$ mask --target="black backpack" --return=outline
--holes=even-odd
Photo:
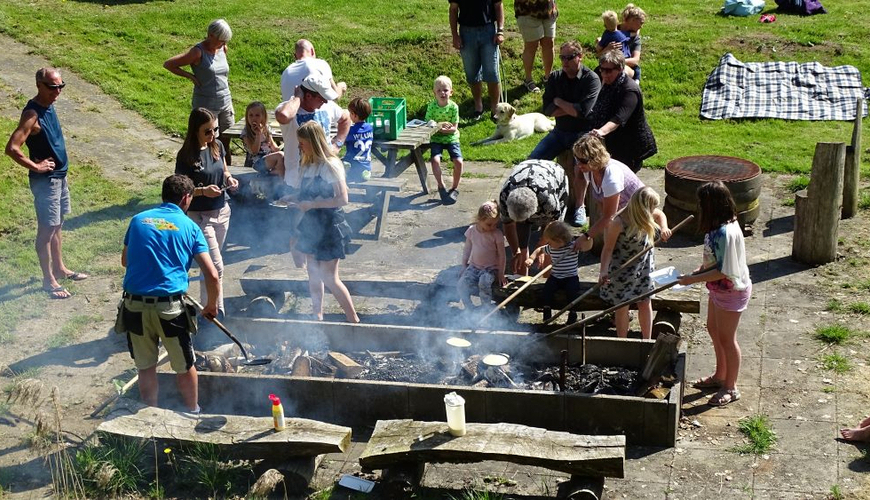
[[[827,12],[819,0],[775,0],[778,6],[778,10],[803,15],[823,14]]]

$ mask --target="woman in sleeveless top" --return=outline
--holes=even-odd
[[[297,201],[291,205],[300,210],[303,214],[298,226],[295,250],[305,255],[309,279],[309,289],[311,296],[313,313],[319,321],[323,319],[323,303],[324,287],[328,288],[341,306],[348,322],[356,323],[360,322],[348,290],[339,278],[338,262],[346,256],[346,248],[350,241],[351,229],[346,221],[342,207],[349,202],[342,163],[334,153],[320,124],[315,121],[309,121],[298,128],[297,135],[302,155],[301,159]]]
[[[226,54],[227,50],[226,45],[232,36],[232,31],[225,20],[217,19],[208,26],[206,39],[194,46],[186,52],[172,57],[164,62],[164,68],[175,74],[188,79],[194,84],[192,103],[192,109],[205,108],[212,112],[218,119],[219,131],[223,132],[235,123],[233,106],[228,83],[229,67]],[[230,157],[229,138],[222,136],[218,138],[224,146],[227,164],[231,164]],[[183,68],[190,65],[191,72]]]

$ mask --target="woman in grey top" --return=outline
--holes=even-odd
[[[218,119],[219,132],[223,132],[235,123],[233,107],[228,82],[229,67],[226,55],[227,50],[226,45],[232,36],[232,31],[225,19],[217,19],[208,26],[206,39],[194,46],[186,52],[176,55],[164,62],[164,68],[175,74],[191,80],[194,85],[192,104],[192,109],[205,108],[212,112]],[[224,146],[227,164],[231,164],[229,138],[222,135],[219,139]],[[184,66],[190,66],[192,71],[185,70]]]

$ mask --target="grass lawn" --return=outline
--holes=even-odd
[[[235,32],[230,44],[231,86],[238,118],[249,101],[261,100],[271,107],[279,103],[279,74],[292,59],[292,43],[301,36],[313,40],[318,56],[330,61],[337,78],[350,84],[349,97],[381,95],[406,97],[409,113],[421,118],[435,77],[443,72],[455,81],[456,99],[465,115],[471,108],[470,93],[463,81],[460,57],[450,46],[447,6],[443,0],[410,0],[372,3],[343,0],[275,0],[268,2],[229,0],[198,1],[54,0],[4,0],[0,5],[0,31],[26,43],[58,65],[77,72],[168,132],[184,133],[191,91],[189,82],[164,71],[162,61],[203,39],[208,22],[224,16]],[[647,161],[647,166],[662,167],[671,159],[686,155],[715,154],[741,156],[757,163],[766,171],[808,173],[816,141],[849,141],[851,125],[844,122],[790,122],[779,120],[703,121],[698,117],[703,81],[724,53],[731,52],[742,61],[818,61],[826,65],[853,64],[866,73],[870,68],[870,52],[862,23],[856,22],[870,7],[870,0],[825,0],[829,14],[805,17],[780,14],[774,24],[760,24],[757,16],[740,18],[718,16],[721,3],[684,0],[647,0],[639,3],[647,12],[642,60],[645,106],[659,145],[659,154]],[[561,0],[556,44],[575,37],[590,49],[603,28],[599,16],[605,8],[620,9],[622,5],[603,1]],[[516,29],[512,1],[506,1],[507,39],[502,51],[504,73],[511,101],[516,101],[522,113],[539,108],[541,97],[520,92],[522,41]],[[520,161],[530,152],[539,137],[499,146],[471,147],[469,142],[490,135],[492,124],[480,123],[462,128],[464,156],[469,160]],[[586,65],[595,66],[595,59],[587,56]],[[864,163],[870,160],[865,148]]]

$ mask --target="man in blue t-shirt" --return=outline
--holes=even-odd
[[[65,84],[59,71],[53,68],[41,68],[36,73],[37,95],[29,101],[22,112],[18,126],[13,132],[5,148],[5,153],[16,162],[29,170],[29,184],[33,194],[37,218],[36,250],[43,276],[43,289],[52,299],[63,299],[71,297],[70,292],[59,283],[58,279],[82,280],[88,278],[86,274],[69,270],[62,261],[62,239],[61,230],[64,216],[71,212],[69,191],[67,181],[68,158],[63,133],[53,104],[58,99]],[[28,151],[27,156],[21,148],[26,144]]]
[[[198,414],[198,376],[193,364],[195,359],[190,334],[195,331],[194,310],[181,299],[188,289],[188,272],[194,259],[199,263],[207,291],[207,302],[202,311],[203,316],[212,320],[217,314],[217,301],[220,287],[218,273],[210,257],[207,243],[201,229],[185,214],[193,198],[194,186],[189,177],[176,174],[165,179],[162,185],[162,205],[135,215],[130,222],[124,240],[122,264],[126,269],[123,285],[124,292],[115,329],[117,333],[126,333],[130,352],[138,369],[140,393],[143,402],[156,407],[158,390],[156,368],[158,361],[158,344],[162,341],[177,377],[178,389],[188,410]]]

